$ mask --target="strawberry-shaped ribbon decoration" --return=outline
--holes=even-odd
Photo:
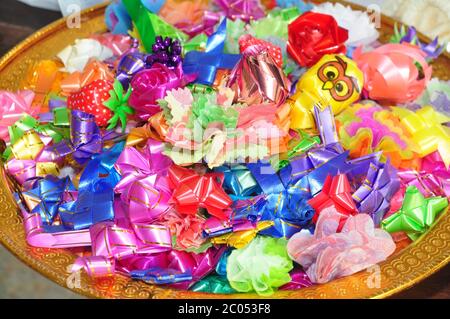
[[[224,175],[220,173],[208,173],[201,175],[192,170],[173,165],[169,170],[169,180],[170,186],[174,191],[172,196],[172,200],[175,204],[176,208],[179,213],[192,215],[197,213],[199,208],[204,208],[212,215],[222,220],[229,218],[227,210],[231,207],[232,201],[222,188]]]
[[[327,208],[334,207],[342,215],[338,231],[342,228],[349,216],[357,214],[358,212],[356,205],[352,197],[351,187],[347,177],[345,174],[340,174],[332,177],[329,174],[326,179],[321,192],[316,196],[308,201],[308,203],[316,212],[313,218],[313,222],[316,223],[322,211]]]
[[[94,115],[95,117],[95,121],[99,127],[104,127],[108,125],[108,130],[116,127],[120,119],[122,128],[124,129],[126,122],[127,116],[134,113],[134,111],[127,103],[131,93],[131,88],[129,88],[125,94],[122,85],[117,79],[114,84],[109,81],[99,79],[85,86],[79,91],[71,94],[67,100],[67,104],[70,109],[77,110]]]
[[[108,125],[107,129],[112,129],[116,127],[119,120],[123,131],[125,130],[128,115],[134,114],[134,109],[130,107],[127,103],[132,91],[130,86],[124,95],[124,90],[122,85],[120,81],[116,80],[113,85],[113,89],[109,91],[110,97],[103,105],[110,109],[113,115],[108,121]]]

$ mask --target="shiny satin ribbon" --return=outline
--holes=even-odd
[[[173,39],[176,39],[183,43],[188,39],[188,35],[177,29],[163,20],[156,14],[147,9],[144,3],[139,0],[122,0],[139,34],[139,37],[147,53],[152,52],[152,46],[155,42],[155,36],[169,37]]]
[[[143,70],[149,67],[146,63],[146,59],[147,55],[139,52],[133,52],[124,55],[120,60],[117,67],[117,73],[116,78],[120,81],[124,88],[124,89],[128,89],[130,82],[134,75]]]
[[[363,53],[360,47],[353,53],[353,58],[364,73],[365,82],[364,87],[367,95],[370,99],[385,103],[398,104],[413,102],[422,95],[432,75],[432,68],[425,59],[426,53],[417,47],[406,43],[400,44],[391,44],[383,45],[371,51]],[[419,76],[421,72],[424,76]],[[419,74],[419,67],[421,70]]]
[[[116,144],[112,147],[93,157],[87,164],[80,178],[78,189],[78,197],[76,201],[68,203],[64,210],[61,210],[59,215],[64,226],[68,229],[78,230],[87,228],[106,220],[112,220],[114,217],[113,200],[114,202],[114,188],[121,178],[113,166],[123,150],[125,143],[121,142]]]
[[[385,164],[378,161],[373,161],[370,165],[364,180],[360,187],[351,195],[356,204],[359,212],[371,215],[376,226],[380,225],[381,221],[386,213],[389,211],[391,199],[400,188],[400,181],[395,168],[387,161]]]
[[[172,195],[172,191],[169,187],[167,177],[167,171],[172,163],[170,159],[162,154],[164,147],[164,143],[152,140],[148,140],[146,147],[139,151],[132,147],[126,147],[115,164],[116,169],[121,175],[121,179],[115,188],[115,192],[121,194],[122,201],[127,204],[129,212],[130,221],[135,225],[140,225],[143,227],[159,217],[171,207],[169,201]]]
[[[239,19],[248,23],[248,22],[259,19],[264,17],[265,15],[264,11],[260,5],[260,2],[256,0],[215,0],[215,2],[221,9],[229,19],[234,20]]]
[[[348,38],[348,31],[338,25],[335,19],[331,16],[310,11],[305,13],[300,16],[288,26],[289,38],[287,44],[287,51],[298,64],[303,67],[311,67],[321,59],[325,54],[346,54],[346,48],[345,43]],[[314,29],[314,32],[309,31]]]
[[[71,123],[70,128],[70,140],[64,140],[59,143],[46,147],[43,151],[43,155],[54,160],[60,159],[70,154],[71,154],[78,163],[83,164],[87,162],[92,156],[101,152],[103,142],[100,130],[95,122],[95,116],[81,111],[72,110],[70,120]]]
[[[114,75],[109,69],[107,65],[97,60],[93,59],[86,66],[82,71],[76,71],[67,76],[64,80],[61,81],[61,89],[63,94],[66,95],[79,91],[83,87],[97,80],[104,80],[113,82],[114,78]]]
[[[53,162],[38,162],[34,160],[22,160],[13,158],[5,164],[5,169],[12,175],[13,175],[20,184],[24,184],[28,180],[32,179],[36,177],[44,177],[47,175],[53,175],[57,176],[60,173],[58,164]]]
[[[94,256],[90,258],[85,258],[78,260],[77,267],[85,268],[91,276],[105,276],[114,272],[118,261],[122,261],[124,257],[132,258],[147,254],[156,254],[172,250],[172,240],[170,229],[157,220],[170,208],[169,202],[171,191],[167,184],[166,174],[171,161],[161,153],[164,147],[163,143],[152,140],[148,140],[146,147],[139,151],[132,147],[125,148],[113,165],[120,174],[122,179],[115,185],[115,192],[121,194],[120,199],[114,203],[115,218],[113,222],[100,223],[91,228]],[[143,272],[130,273],[132,277],[151,282],[166,283],[161,277],[169,273],[178,278],[175,273],[159,264],[152,267]],[[88,263],[95,263],[91,267]],[[189,280],[189,276],[182,280]]]
[[[291,282],[280,287],[279,290],[296,290],[309,287],[313,285],[313,284],[306,273],[303,269],[295,269],[290,273],[291,281]]]
[[[291,87],[291,83],[284,73],[281,67],[277,65],[275,61],[270,54],[274,51],[260,45],[252,45],[242,52],[243,57],[233,70],[228,81],[227,86],[231,87],[237,93],[237,102],[246,103],[249,105],[258,104],[272,103],[278,106],[284,104],[289,94]],[[240,43],[244,36],[239,39]]]
[[[108,33],[104,33],[102,34],[95,34],[91,35],[91,38],[96,40],[102,44],[110,49],[113,53],[114,57],[109,60],[105,61],[109,66],[113,66],[117,58],[122,56],[127,53],[137,51],[138,41],[127,34],[127,35],[116,34]]]
[[[248,164],[247,166],[255,179],[257,181],[265,195],[264,203],[263,205],[257,200],[249,211],[254,211],[256,215],[249,218],[264,221],[274,221],[274,226],[260,232],[260,234],[276,237],[290,237],[304,228],[309,228],[311,225],[311,221],[315,211],[308,205],[307,200],[310,196],[306,189],[304,192],[298,190],[296,185],[285,187],[280,178],[269,164],[256,163],[258,164]]]
[[[39,214],[43,225],[51,226],[59,213],[64,210],[65,203],[72,202],[77,199],[77,191],[69,178],[60,179],[51,175],[49,175],[34,182],[33,188],[28,191],[22,193],[27,205],[31,210],[30,214]]]
[[[146,144],[147,140],[151,139],[161,141],[163,141],[166,135],[169,128],[164,117],[163,112],[159,112],[149,118],[148,123],[141,127],[131,129],[128,135],[127,140],[127,146],[132,146],[141,147]]]
[[[63,113],[58,113],[58,110],[55,115],[45,123],[44,121],[39,121],[29,115],[25,114],[20,120],[16,121],[13,125],[8,128],[11,144],[15,144],[26,132],[33,131],[43,136],[51,138],[53,142],[57,143],[68,136],[68,131],[65,127],[67,123],[64,123],[59,115],[63,115]]]
[[[155,63],[149,68],[141,71],[134,75],[130,84],[132,88],[132,92],[128,103],[133,107],[138,117],[143,120],[147,120],[152,116],[161,110],[158,100],[162,99],[166,96],[166,92],[170,90],[182,87],[193,80],[193,76],[184,76],[181,66],[172,69],[160,63]]]
[[[244,197],[259,194],[261,191],[259,186],[252,176],[249,170],[243,165],[235,164],[237,165],[224,165],[215,169],[214,171],[224,173],[224,182],[223,187],[230,195],[230,193],[238,197]]]
[[[257,222],[255,228],[247,230],[233,232],[218,236],[212,237],[210,240],[212,244],[219,245],[225,245],[239,249],[243,248],[249,244],[256,236],[260,232],[272,227],[275,223],[269,220]]]
[[[32,105],[33,100],[35,96],[34,92],[30,90],[23,90],[16,93],[0,91],[0,104],[2,107],[0,110],[0,138],[8,142],[10,137],[9,136],[9,127],[22,118],[26,114],[33,116],[37,115],[39,111],[38,107]]]
[[[300,131],[298,135],[299,137],[293,139],[289,141],[288,146],[289,151],[286,153],[280,155],[278,161],[272,162],[272,165],[281,169],[289,165],[290,161],[299,156],[316,147],[320,145],[321,141],[318,136],[310,136],[307,132]]]
[[[191,290],[195,292],[199,292],[219,294],[232,294],[238,292],[232,288],[226,278],[222,276],[210,275],[195,284],[191,289]]]
[[[408,170],[403,170],[398,172],[402,187],[414,186],[418,188],[425,197],[440,196],[450,198],[450,170],[446,168],[438,152],[434,152],[422,160],[422,166],[420,171]]]
[[[219,13],[208,11],[204,11],[202,19],[200,23],[192,25],[193,24],[180,23],[176,23],[176,27],[191,37],[194,37],[205,33],[208,37],[214,33],[214,28],[220,21],[221,16]]]
[[[150,268],[151,269],[139,270],[135,270],[131,271],[131,278],[144,281],[151,284],[172,284],[185,281],[190,281],[194,278],[192,278],[191,270],[187,269],[183,272],[184,271],[179,271],[172,269]]]
[[[416,240],[432,226],[439,214],[441,214],[448,206],[448,199],[443,197],[437,197],[425,198],[415,186],[409,186],[406,191],[402,207],[399,211],[382,221],[382,228],[391,233],[402,232],[406,232],[409,238]]]
[[[224,49],[224,45],[226,38],[226,19],[224,19],[214,34],[212,34],[209,38],[204,52],[196,51],[190,51],[185,56],[183,64],[183,70],[185,74],[196,74],[197,76],[196,83],[211,85],[215,82],[216,74],[218,69],[232,69],[238,62],[240,58],[240,55],[234,54],[227,54],[223,53]]]
[[[261,195],[249,198],[245,197],[241,198],[236,197],[231,208],[232,212],[229,218],[224,221],[213,216],[207,219],[203,226],[203,233],[204,237],[212,238],[224,235],[233,232],[239,232],[249,230],[254,230],[257,222],[259,221],[263,210],[266,204],[265,196]]]
[[[225,219],[229,216],[227,211],[230,207],[232,203],[231,199],[222,188],[224,178],[223,174],[217,173],[208,173],[200,175],[191,170],[173,165],[169,170],[169,176],[170,186],[173,190],[173,201],[178,212],[182,214],[196,214],[199,208],[204,208],[212,215],[220,219]]]
[[[26,115],[9,128],[12,143],[10,147],[5,150],[3,157],[10,160],[4,165],[8,172],[16,178],[18,182],[22,184],[26,181],[37,176],[45,176],[49,174],[55,175],[59,175],[59,163],[53,162],[53,158],[46,155],[42,152],[50,142],[59,140],[65,135],[67,130],[63,127],[58,127],[50,123],[46,124],[41,124],[35,119],[28,115]],[[65,124],[60,115],[61,112],[57,111],[57,117],[52,122],[61,125]]]
[[[5,166],[8,172],[16,178],[18,182],[22,184],[31,179],[37,176],[45,176],[48,174],[59,175],[59,165],[51,158],[47,156],[42,152],[46,146],[53,140],[49,137],[40,135],[33,130],[30,130],[23,133],[21,137],[4,152],[3,156],[6,158],[10,158]]]
[[[106,8],[105,13],[105,22],[109,30],[114,34],[128,34],[128,30],[131,29],[132,25],[131,20],[127,12],[125,7],[121,1],[116,1],[118,2],[113,2],[109,4]]]
[[[62,64],[53,60],[42,60],[31,66],[27,73],[26,78],[22,86],[26,89],[32,90],[35,94],[33,104],[42,111],[46,111],[46,105],[48,97],[51,92],[59,93],[59,84],[65,75],[61,71]]]
[[[22,207],[21,211],[24,222],[25,233],[27,242],[30,245],[34,247],[51,248],[63,248],[80,247],[91,246],[91,240],[89,230],[87,229],[76,231],[62,231],[48,232],[48,228],[43,225],[41,215],[38,213],[29,213],[24,209]]]
[[[322,211],[330,207],[334,207],[342,216],[340,219],[338,231],[343,227],[348,217],[348,216],[357,214],[358,210],[352,196],[351,186],[346,175],[344,174],[339,174],[333,177],[328,176],[323,186],[322,191],[307,202],[315,211],[313,222],[316,223]]]
[[[400,116],[401,122],[412,136],[412,140],[417,146],[417,151],[422,158],[438,150],[447,168],[450,166],[450,128],[442,124],[450,123],[450,117],[435,111],[432,106],[426,106],[414,112],[407,109],[398,107],[394,108],[394,112]]]

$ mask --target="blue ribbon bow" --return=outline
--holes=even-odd
[[[215,82],[216,74],[218,69],[233,69],[242,56],[238,54],[223,54],[226,37],[226,31],[227,21],[225,18],[218,28],[216,32],[209,37],[207,43],[205,52],[195,51],[190,51],[185,56],[183,64],[183,70],[185,74],[196,74],[197,78],[195,82],[206,85],[211,85]]]

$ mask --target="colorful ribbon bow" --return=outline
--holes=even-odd
[[[448,202],[447,198],[441,197],[437,197],[425,198],[415,186],[411,186],[407,188],[403,204],[399,211],[382,221],[382,228],[391,233],[402,232],[406,232],[409,238],[416,240],[432,226],[438,215],[444,211],[448,206]]]
[[[235,165],[224,165],[219,167],[215,169],[216,172],[220,172],[224,174],[224,189],[233,194],[237,198],[241,198],[253,195],[259,194],[261,191],[259,186],[249,171],[246,166],[237,164]]]
[[[368,172],[361,186],[353,193],[352,198],[356,203],[359,213],[363,213],[371,215],[377,227],[380,223],[384,216],[389,210],[390,206],[390,202],[395,193],[399,190],[400,184],[396,169],[388,162],[384,164],[377,161],[374,163],[370,163]]]
[[[60,212],[60,217],[67,230],[68,229],[78,230],[87,228],[103,221],[112,220],[114,217],[113,203],[114,199],[114,188],[120,179],[120,176],[114,168],[114,164],[120,155],[124,147],[125,143],[121,142],[93,157],[86,166],[80,178],[78,192],[78,197],[76,201],[67,203],[64,210]]]
[[[214,83],[218,69],[233,69],[238,62],[241,56],[237,54],[227,54],[223,53],[227,32],[226,34],[227,20],[224,19],[215,33],[208,38],[206,48],[204,52],[196,51],[190,51],[185,56],[183,64],[183,70],[185,74],[197,74],[196,82],[201,84],[210,85]]]
[[[327,208],[334,206],[339,213],[342,215],[338,232],[343,226],[347,220],[348,216],[357,214],[358,210],[352,196],[350,184],[346,175],[344,174],[340,174],[333,177],[329,175],[324,183],[322,191],[316,196],[308,201],[309,205],[314,208],[315,212],[312,222],[316,223],[322,211]]]
[[[46,147],[43,152],[47,156],[55,160],[60,159],[72,153],[73,158],[80,164],[86,163],[92,156],[101,153],[103,141],[100,130],[95,122],[95,116],[90,114],[75,110],[72,110],[70,120],[71,124],[70,129],[70,141],[64,140],[57,144]]]
[[[244,210],[251,214],[246,217],[251,220],[270,221],[274,222],[274,226],[261,231],[260,234],[275,237],[290,237],[304,228],[309,228],[314,212],[308,204],[306,200],[310,196],[308,192],[302,192],[294,185],[287,187],[282,183],[280,178],[269,164],[256,163],[247,165],[252,175],[258,183],[265,195],[263,202],[257,200]],[[234,214],[239,215],[241,210],[234,211]]]
[[[133,278],[143,280],[150,283],[159,284],[170,284],[170,287],[177,289],[187,289],[213,271],[222,255],[225,250],[225,247],[217,248],[212,247],[205,252],[197,254],[192,254],[182,251],[172,250],[165,253],[158,254],[138,259],[137,265],[140,269],[131,271],[130,274]]]
[[[171,194],[166,178],[167,169],[171,163],[169,159],[162,154],[163,146],[161,142],[149,140],[145,148],[140,152],[132,147],[125,148],[113,165],[122,176],[121,181],[113,185],[116,192],[121,194],[121,200],[114,201],[114,222],[98,223],[91,228],[91,233],[93,249],[93,257],[78,259],[75,268],[85,268],[90,275],[101,276],[113,273],[116,267],[116,260],[121,259],[122,268],[124,263],[123,257],[135,258],[139,255],[160,253],[168,251],[172,248],[172,241],[170,229],[158,222],[158,218],[170,208],[169,201]],[[131,275],[135,278],[150,278],[157,270],[153,267],[146,272],[138,272]],[[94,267],[88,267],[89,263],[94,263]],[[189,281],[189,277],[182,279]]]
[[[151,221],[165,213],[170,207],[169,203],[172,193],[168,185],[168,181],[166,177],[168,168],[172,163],[170,159],[162,154],[165,145],[159,141],[149,140],[141,152],[133,147],[126,147],[118,159],[115,165],[116,169],[121,175],[121,179],[115,188],[115,192],[121,194],[121,200],[128,204],[130,220],[133,223],[144,220]]]
[[[191,170],[173,165],[169,170],[169,175],[170,187],[174,189],[173,198],[178,212],[184,214],[196,214],[199,208],[205,208],[212,215],[220,219],[224,219],[228,218],[227,211],[231,205],[232,201],[222,188],[224,178],[223,174],[217,173],[208,173],[204,175],[200,175]]]
[[[57,143],[68,136],[68,131],[66,127],[65,128],[66,124],[62,118],[66,116],[66,111],[60,112],[61,108],[53,111],[53,118],[46,123],[37,120],[29,115],[25,115],[18,121],[8,128],[10,137],[11,144],[17,143],[20,138],[24,136],[28,132],[33,131],[38,134],[45,137],[50,137],[53,142]]]
[[[33,188],[29,191],[23,193],[23,195],[27,205],[31,210],[31,214],[39,214],[44,225],[50,226],[54,223],[55,218],[60,212],[65,210],[64,204],[76,200],[77,195],[77,191],[71,181],[68,177],[61,179],[51,175],[49,175],[44,178],[36,181]],[[47,228],[48,232],[51,228]],[[31,206],[35,206],[32,209]]]
[[[114,74],[110,70],[107,65],[97,60],[93,59],[88,62],[83,71],[76,71],[67,76],[66,78],[61,81],[61,89],[66,96],[78,91],[85,86],[97,80],[104,80],[114,82]]]
[[[16,93],[8,92],[4,91],[0,91],[0,105],[2,106],[0,110],[0,138],[8,142],[9,140],[9,127],[22,118],[24,114],[28,114],[32,116],[37,115],[40,109],[31,105],[35,96],[34,92],[30,90],[23,90]]]
[[[395,107],[393,112],[400,116],[401,122],[412,135],[412,140],[417,146],[417,151],[422,158],[438,150],[447,168],[450,166],[450,128],[443,125],[444,124],[450,122],[450,117],[435,111],[432,106],[426,106],[414,112],[404,108]]]
[[[30,201],[27,203],[18,201],[22,216],[24,220],[24,225],[27,243],[33,247],[52,248],[64,248],[77,247],[90,246],[91,244],[90,234],[88,229],[75,231],[63,231],[61,226],[52,226],[44,225],[40,213],[36,211],[31,214],[30,207],[32,210],[34,205],[39,205],[37,201]],[[29,204],[33,204],[28,208],[26,208]],[[53,232],[49,232],[50,229]]]
[[[133,52],[123,56],[120,60],[117,69],[117,78],[121,83],[124,88],[127,90],[134,75],[143,70],[149,67],[146,62],[147,55],[139,52]]]

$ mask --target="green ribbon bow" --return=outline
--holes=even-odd
[[[425,198],[416,186],[409,186],[406,191],[404,201],[401,209],[391,216],[382,221],[381,225],[383,229],[390,233],[405,232],[411,240],[415,241],[432,226],[436,219],[436,217],[448,207],[448,200],[444,197],[439,197]]]
[[[123,133],[125,131],[126,123],[128,115],[134,114],[134,109],[128,106],[128,100],[132,92],[131,85],[125,94],[122,84],[116,79],[113,86],[113,90],[109,90],[110,97],[107,101],[103,103],[105,106],[113,112],[113,117],[108,120],[109,126],[106,128],[109,130],[115,128],[120,120]]]
[[[160,18],[157,14],[151,12],[147,9],[145,7],[140,0],[123,0],[123,3],[139,33],[140,39],[147,53],[152,52],[152,47],[155,42],[155,36],[169,37],[174,40],[176,39],[183,43],[189,39],[188,35],[174,27]]]
[[[53,116],[54,118],[53,123],[48,123],[42,124],[36,119],[27,114],[8,128],[11,146],[15,143],[27,132],[33,130],[41,135],[47,136],[52,138],[54,143],[57,143],[64,139],[69,138],[70,134],[68,126],[69,124],[69,119],[68,108],[63,107],[53,109]],[[11,149],[9,146],[3,154],[3,159],[6,160],[11,156]]]

